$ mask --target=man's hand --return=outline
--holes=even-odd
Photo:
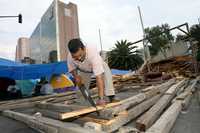
[[[103,99],[99,99],[96,103],[96,104],[101,106],[106,105],[106,101]]]
[[[76,85],[80,86],[82,83],[81,77],[78,75],[77,75],[74,77]]]

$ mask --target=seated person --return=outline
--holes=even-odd
[[[46,95],[53,94],[53,87],[50,85],[48,81],[44,81],[44,83],[41,88],[40,91],[40,92],[42,95]]]
[[[7,91],[8,91],[8,95],[9,99],[13,99],[22,98],[22,94],[20,88],[15,85],[9,85]]]

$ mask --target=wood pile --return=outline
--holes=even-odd
[[[191,72],[194,72],[194,67],[192,63],[192,57],[188,55],[186,56],[179,56],[164,60],[158,62],[150,63],[149,66],[151,66],[151,71],[157,72],[161,72],[172,73],[174,75],[178,76],[180,75],[186,77],[194,77],[193,73]],[[145,73],[149,72],[147,70],[147,65],[143,67],[143,70],[141,70],[141,73]]]
[[[120,102],[110,103],[104,106],[96,106],[100,113],[100,117],[96,113],[96,108],[86,105],[82,105],[75,102],[79,97],[76,92],[67,92],[67,93],[42,96],[26,99],[6,101],[7,102],[0,102],[0,109],[4,116],[23,122],[32,128],[41,132],[50,133],[64,133],[68,132],[77,133],[87,133],[102,132],[109,133],[113,132],[124,133],[132,132],[161,133],[168,133],[174,124],[181,110],[186,110],[190,102],[190,100],[197,86],[199,80],[199,76],[193,80],[184,78],[180,80],[174,78],[164,82],[149,84],[151,86],[143,85],[148,83],[131,83],[123,81],[121,86],[115,85],[118,94],[122,93],[127,94],[137,90],[137,94],[121,99]],[[91,89],[91,93],[94,98],[97,96],[97,88]],[[31,112],[22,111],[30,108],[34,110]],[[132,124],[128,126],[126,124],[131,122],[137,123],[136,125]]]

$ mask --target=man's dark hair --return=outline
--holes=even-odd
[[[83,49],[85,47],[81,40],[78,38],[70,40],[68,44],[68,48],[71,53],[76,53],[79,49],[79,48]]]

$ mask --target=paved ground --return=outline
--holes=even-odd
[[[3,133],[39,133],[37,132],[34,130],[33,130],[24,124],[8,118],[6,117],[0,116],[0,132]]]
[[[173,128],[171,132],[172,133],[200,133],[200,104],[198,102],[197,94],[195,94],[192,99],[189,108],[186,112],[181,112],[181,114],[179,115],[174,127]]]

